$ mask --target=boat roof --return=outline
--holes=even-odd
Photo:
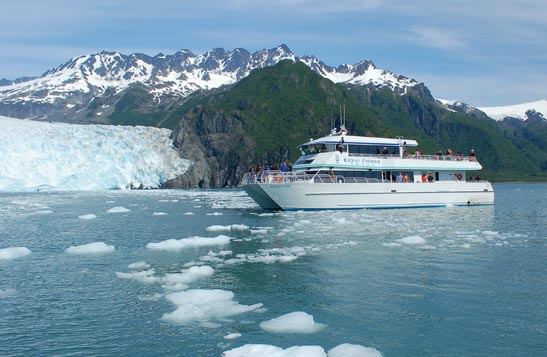
[[[300,147],[309,145],[320,144],[336,144],[340,143],[342,138],[344,139],[344,144],[357,145],[384,146],[398,146],[402,143],[408,147],[414,147],[418,146],[417,140],[413,140],[401,138],[393,138],[371,137],[360,136],[346,135],[330,135],[320,138],[316,139],[312,139],[308,142],[304,144],[297,146]]]

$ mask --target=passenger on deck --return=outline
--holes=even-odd
[[[473,149],[471,149],[469,156],[469,158],[470,156],[469,161],[476,161],[476,159],[475,150]]]
[[[404,180],[404,178],[401,172],[399,172],[398,176],[396,178],[396,182],[398,183],[402,183]]]
[[[389,153],[388,149],[386,148],[388,147],[384,147],[382,151],[383,156],[384,155],[388,155]]]
[[[428,182],[432,182],[434,181],[434,177],[433,177],[432,173],[428,173],[428,174],[427,178]]]
[[[268,183],[269,183],[269,178],[271,170],[269,165],[266,165],[264,172],[263,178],[263,182]]]
[[[423,183],[427,182],[428,180],[426,175],[424,174],[422,174],[421,179]]]
[[[404,177],[404,181],[405,183],[409,183],[410,182],[410,178],[407,172],[405,172]]]
[[[280,171],[284,172],[288,172],[289,170],[288,166],[286,162],[282,162],[280,165]]]

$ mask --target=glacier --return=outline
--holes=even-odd
[[[138,126],[84,125],[42,122],[10,118],[0,116],[0,191],[15,192],[48,190],[61,191],[82,191],[139,188],[159,188],[165,181],[185,173],[192,163],[183,158],[171,142],[169,129]]]

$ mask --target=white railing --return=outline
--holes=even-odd
[[[477,161],[476,157],[470,156],[446,155],[420,155],[418,156],[414,154],[408,154],[403,156],[403,159],[433,160],[454,161],[470,161],[472,162]],[[364,157],[379,158],[400,158],[399,154],[376,154],[354,153],[349,152],[348,156]]]
[[[380,180],[376,178],[356,177],[352,177],[334,176],[322,173],[308,174],[301,172],[285,172],[274,170],[276,171],[270,171],[268,175],[263,170],[257,173],[249,172],[244,175],[242,180],[242,184],[262,183],[277,184],[293,182],[333,183],[336,182],[343,183],[369,183],[390,182],[386,180]]]

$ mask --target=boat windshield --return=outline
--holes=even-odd
[[[318,153],[322,152],[333,151],[328,148],[333,145],[319,144],[312,144],[310,145],[304,145],[299,147],[300,150],[302,155],[309,155]]]

